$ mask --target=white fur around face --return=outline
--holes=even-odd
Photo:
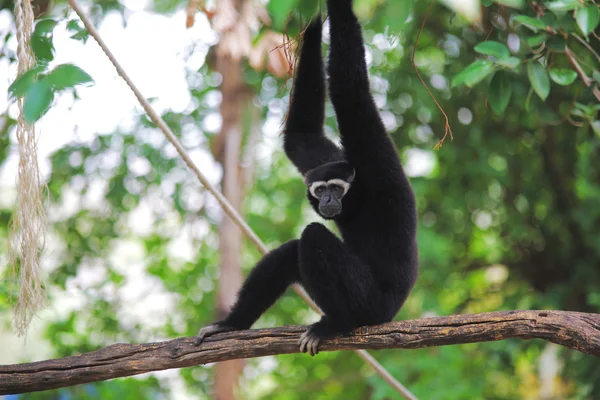
[[[312,183],[309,187],[309,192],[313,197],[318,198],[315,192],[317,188],[331,185],[336,185],[340,186],[344,189],[343,196],[347,193],[350,187],[350,183],[344,180],[340,179],[332,179],[327,181],[316,181]]]

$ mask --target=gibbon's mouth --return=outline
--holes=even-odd
[[[332,218],[339,215],[341,213],[342,209],[341,207],[335,206],[322,206],[324,207],[319,207],[319,213],[325,218]]]

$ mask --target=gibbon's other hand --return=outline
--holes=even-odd
[[[235,330],[234,328],[228,326],[218,322],[213,324],[212,324],[205,327],[201,328],[195,338],[194,343],[195,346],[199,346],[203,342],[204,338],[219,333],[227,332]]]

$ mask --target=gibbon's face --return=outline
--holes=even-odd
[[[355,174],[353,168],[345,161],[326,163],[325,164],[307,172],[305,180],[308,190],[309,197],[314,205],[318,204],[317,210],[322,217],[327,219],[331,219],[341,214],[342,210],[342,200],[350,189]]]

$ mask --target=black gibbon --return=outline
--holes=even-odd
[[[306,227],[299,239],[289,241],[265,256],[249,274],[229,315],[222,320],[201,329],[195,339],[198,346],[206,336],[221,332],[248,329],[293,283],[300,283],[324,313],[320,320],[307,328],[299,340],[300,351],[315,355],[321,339],[347,333],[360,326],[379,324],[392,320],[409,295],[418,274],[418,258],[416,236],[416,211],[414,194],[401,165],[394,146],[386,132],[370,91],[361,26],[352,9],[352,0],[327,0],[331,37],[328,67],[330,98],[335,111],[343,148],[339,148],[324,136],[325,79],[321,47],[321,18],[314,19],[305,31],[293,88],[289,113],[284,132],[284,150],[304,178],[309,202],[320,216],[334,221],[341,232],[342,241],[319,222]]]

